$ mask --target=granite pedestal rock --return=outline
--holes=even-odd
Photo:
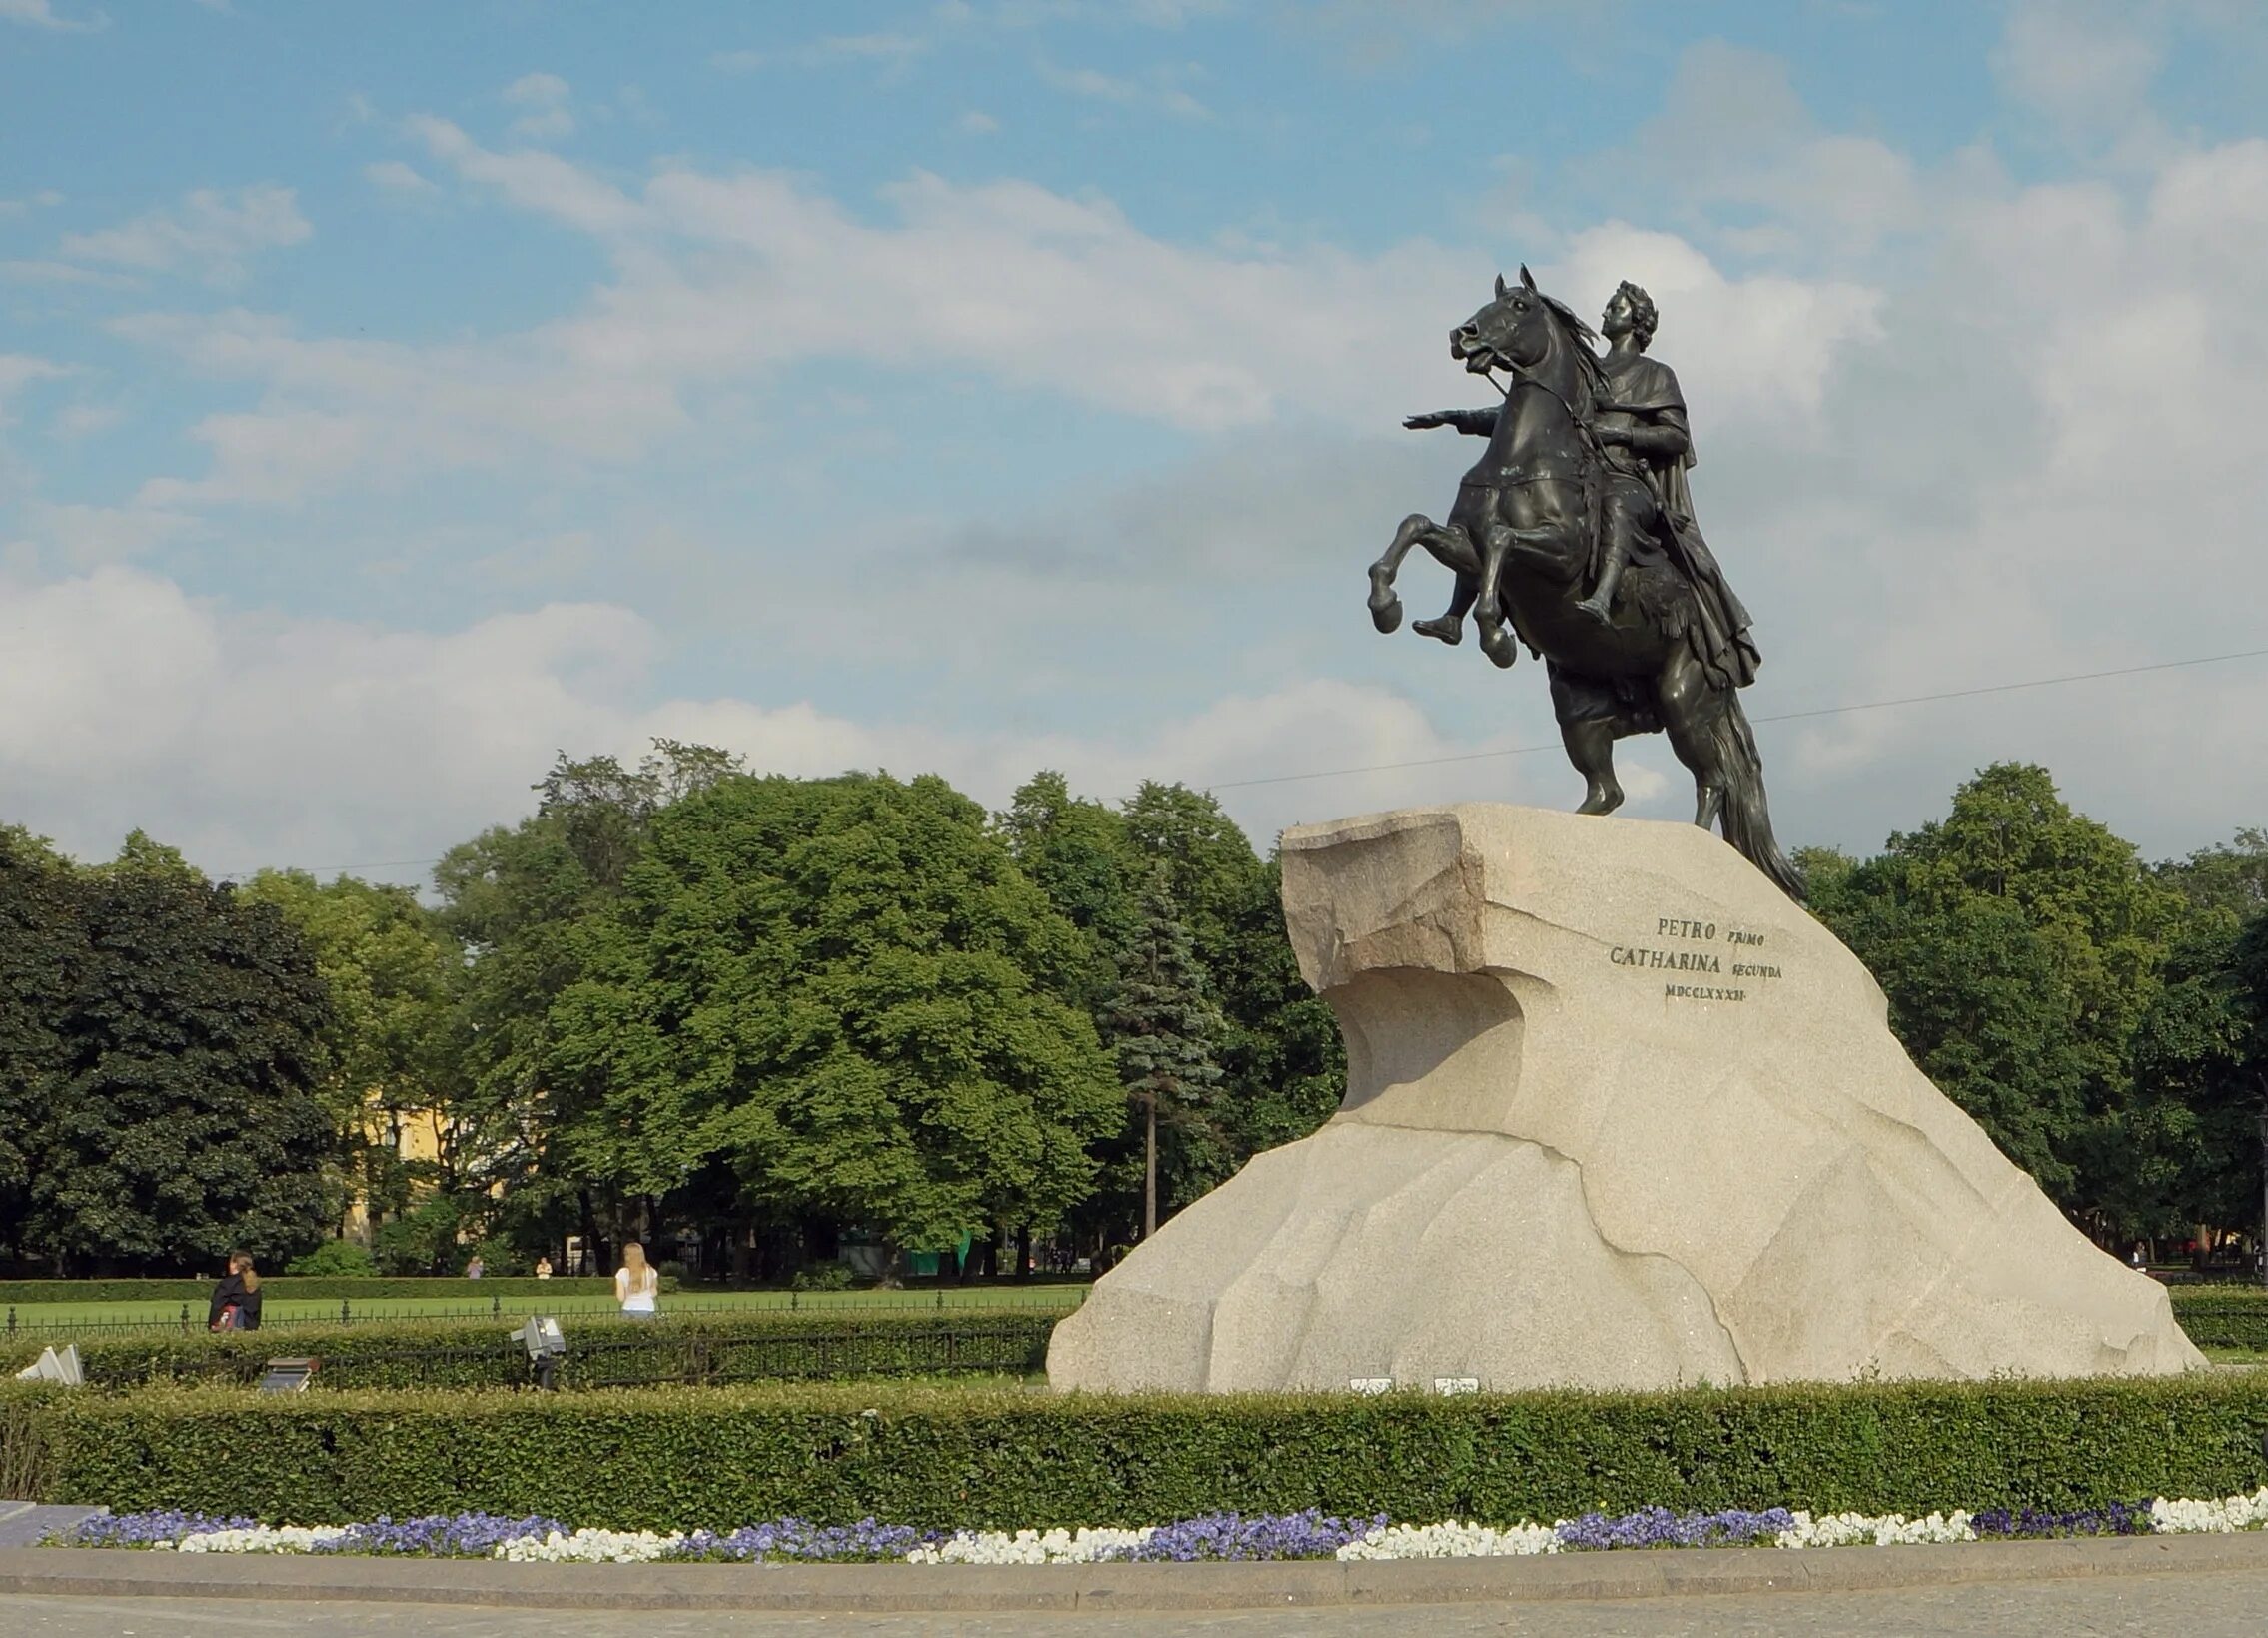
[[[1057,1389],[1237,1391],[1473,1378],[1488,1390],[1560,1385],[1627,1389],[1810,1379],[2172,1373],[2204,1363],[2173,1321],[2164,1289],[2095,1248],[1912,1063],[1888,1029],[1884,995],[1849,950],[1722,841],[1695,826],[1466,804],[1293,828],[1282,843],[1285,916],[1304,976],[1333,1008],[1348,1046],[1349,1087],[1341,1110],[1315,1135],[1262,1154],[1136,1249],[1053,1334],[1048,1375]]]

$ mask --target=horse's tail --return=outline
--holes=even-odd
[[[1722,782],[1722,828],[1725,839],[1790,897],[1801,903],[1806,889],[1802,874],[1776,843],[1770,823],[1760,757],[1737,692],[1725,691],[1724,706],[1710,731]]]

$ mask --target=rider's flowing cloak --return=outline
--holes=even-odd
[[[1695,520],[1687,472],[1696,462],[1686,407],[1677,378],[1668,366],[1642,354],[1619,363],[1611,356],[1604,362],[1616,393],[1615,402],[1601,408],[1628,413],[1645,422],[1672,422],[1687,437],[1688,453],[1664,465],[1638,458],[1647,482],[1670,525],[1669,557],[1695,591],[1696,625],[1688,637],[1711,685],[1722,690],[1746,686],[1754,680],[1760,658],[1750,635],[1750,617],[1727,583]]]

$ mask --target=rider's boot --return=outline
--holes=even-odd
[[[1625,559],[1621,552],[1609,553],[1602,570],[1599,581],[1591,596],[1575,605],[1578,611],[1602,624],[1611,624],[1614,595],[1623,571]]]
[[[1447,645],[1456,646],[1461,642],[1463,634],[1463,622],[1460,613],[1453,609],[1438,618],[1413,622],[1412,629],[1416,633],[1435,638]]]

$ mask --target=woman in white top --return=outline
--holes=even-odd
[[[647,1263],[641,1244],[629,1241],[622,1249],[623,1261],[615,1276],[617,1301],[624,1316],[652,1317],[656,1314],[657,1272]]]

